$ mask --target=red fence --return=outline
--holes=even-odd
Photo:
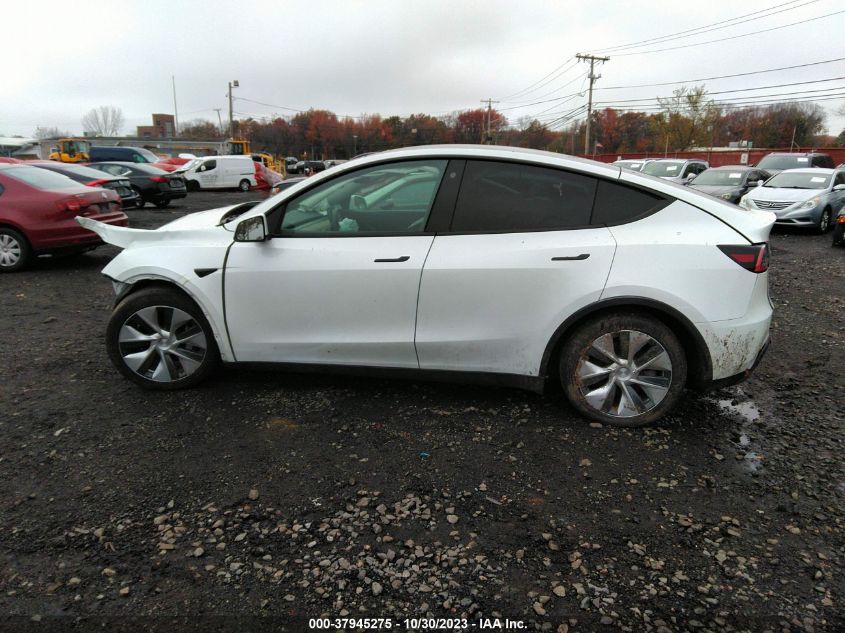
[[[693,158],[707,160],[711,166],[736,165],[742,164],[742,154],[748,154],[747,164],[753,165],[760,161],[767,154],[773,152],[789,152],[788,148],[757,148],[749,150],[737,149],[725,150],[721,149],[693,151],[669,152],[665,154],[661,152],[641,153],[629,153],[599,154],[587,156],[580,156],[608,163],[620,159],[667,158]],[[836,166],[845,162],[845,148],[804,148],[793,150],[797,152],[807,152],[811,151],[831,155]]]

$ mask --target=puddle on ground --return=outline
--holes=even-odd
[[[742,462],[745,469],[751,473],[758,473],[763,467],[764,456],[755,449],[748,434],[745,430],[746,425],[752,424],[758,421],[761,416],[759,409],[752,399],[737,401],[745,396],[740,392],[737,398],[723,399],[715,401],[723,411],[729,414],[740,422],[740,427],[731,442],[739,449],[738,453],[743,453]]]

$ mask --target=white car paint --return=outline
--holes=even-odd
[[[108,227],[80,217],[80,223],[125,249],[103,272],[121,285],[144,279],[165,279],[184,289],[202,308],[213,329],[224,360],[340,364],[490,372],[538,377],[543,353],[556,329],[573,313],[601,299],[641,298],[662,302],[687,318],[706,341],[715,380],[750,369],[767,339],[772,310],[767,291],[767,275],[745,271],[716,248],[718,244],[766,243],[774,218],[772,213],[743,210],[685,187],[609,165],[543,152],[513,148],[449,145],[377,153],[332,168],[265,201],[223,226],[217,226],[226,209],[193,214],[154,231]],[[338,175],[382,162],[429,156],[510,160],[566,169],[641,186],[676,198],[669,206],[640,220],[606,228],[497,234],[274,238],[260,243],[232,243],[233,233],[239,221],[263,216],[279,204]],[[407,262],[377,264],[372,260],[408,255]],[[220,271],[198,280],[196,268],[216,268]],[[589,252],[588,259],[552,261],[551,257],[570,257]],[[220,278],[227,250],[225,300]]]

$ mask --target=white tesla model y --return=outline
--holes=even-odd
[[[606,423],[631,426],[651,422],[671,410],[685,389],[739,381],[753,369],[768,345],[771,314],[767,278],[769,233],[775,219],[772,213],[740,209],[687,188],[612,166],[551,153],[492,146],[431,146],[373,154],[332,168],[267,200],[187,215],[154,231],[120,228],[79,217],[80,223],[123,250],[102,272],[113,280],[118,300],[107,330],[107,347],[114,364],[127,377],[148,388],[169,389],[192,386],[206,377],[219,362],[411,374],[425,378],[495,382],[540,391],[552,381],[559,381],[573,407],[586,417]]]

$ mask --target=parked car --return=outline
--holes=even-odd
[[[317,161],[310,160],[306,161],[299,161],[296,166],[296,173],[301,174],[305,174],[307,169],[312,173],[317,173],[325,170],[327,165],[322,161]]]
[[[687,183],[690,187],[708,194],[725,200],[737,205],[742,196],[761,183],[765,182],[770,176],[766,171],[757,168],[738,165],[740,166],[725,166],[713,168],[709,168]]]
[[[833,235],[833,246],[840,246],[845,245],[845,209],[841,209],[837,215],[834,222]]]
[[[285,157],[285,169],[287,174],[294,174],[299,173],[295,170],[300,160],[295,157]]]
[[[149,150],[141,147],[119,146],[92,146],[90,149],[90,162],[123,162],[146,163],[155,163],[160,162],[161,158]]]
[[[646,163],[651,161],[655,159],[624,159],[615,161],[612,164],[616,165],[623,168],[638,172],[642,170]]]
[[[292,176],[294,177],[289,177],[271,186],[269,191],[269,195],[273,196],[301,182],[308,180],[307,176]]]
[[[347,159],[329,159],[331,160],[327,160],[323,161],[325,166],[327,169],[340,164],[347,162]]]
[[[710,167],[707,161],[695,159],[657,159],[648,162],[641,168],[641,173],[658,177],[678,183],[682,183],[696,176]]]
[[[776,224],[787,226],[814,228],[823,234],[829,229],[838,213],[845,205],[845,170],[838,170],[819,168],[807,168],[782,171],[771,178],[760,187],[755,188],[741,198],[739,205],[747,209],[769,210],[777,215]]]
[[[243,191],[248,191],[258,184],[256,177],[256,162],[249,156],[212,156],[193,159],[184,165],[176,172],[184,177],[189,188],[193,191],[197,191],[201,189],[227,189],[237,188]]]
[[[756,167],[764,169],[773,175],[785,170],[808,168],[814,167],[831,169],[835,167],[831,155],[820,153],[779,153],[775,152],[768,154],[760,160]]]
[[[119,298],[107,329],[106,344],[111,360],[124,376],[149,389],[172,389],[194,385],[207,377],[219,361],[376,372],[491,382],[539,390],[558,379],[573,407],[587,418],[624,426],[648,423],[671,411],[685,388],[742,381],[757,364],[768,345],[772,308],[768,298],[768,238],[774,214],[736,209],[694,190],[618,168],[547,152],[489,146],[430,146],[382,152],[343,164],[265,201],[191,214],[153,231],[116,228],[80,217],[80,223],[123,250],[103,271],[113,282]]]
[[[166,208],[173,199],[185,198],[187,191],[184,180],[178,173],[170,173],[151,165],[122,162],[102,162],[89,164],[90,167],[112,175],[129,179],[133,189],[140,196],[137,205],[140,209],[146,203],[150,203],[159,208]]]
[[[128,178],[106,174],[99,170],[78,164],[62,163],[54,161],[30,161],[29,164],[34,166],[61,174],[75,181],[90,187],[98,187],[115,191],[120,196],[122,208],[126,209],[138,206],[139,196],[132,187]]]
[[[114,191],[84,186],[63,175],[28,165],[2,163],[0,167],[0,272],[15,272],[27,266],[35,256],[47,253],[83,251],[103,244],[98,235],[81,227],[74,219],[78,215],[97,220],[100,226],[127,226],[127,217],[121,209],[119,196]]]

